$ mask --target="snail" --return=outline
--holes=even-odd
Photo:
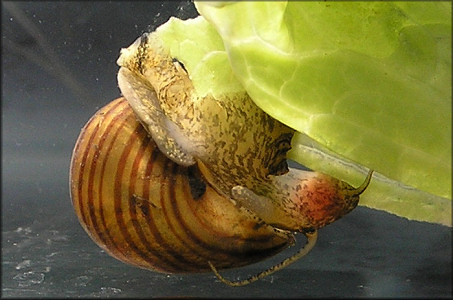
[[[82,225],[94,241],[115,258],[136,266],[168,273],[213,271],[222,282],[234,286],[246,285],[286,266],[308,253],[316,243],[318,229],[337,220],[356,207],[359,197],[371,180],[372,170],[358,189],[325,174],[289,168],[286,159],[294,130],[272,118],[257,107],[245,92],[216,98],[209,95],[201,97],[196,94],[188,73],[182,64],[165,51],[154,34],[143,34],[128,49],[122,49],[119,59],[118,84],[124,97],[112,102],[97,112],[82,130],[73,152],[70,176],[72,202]],[[293,245],[295,232],[303,233],[307,238],[307,244],[296,253],[279,264],[245,280],[230,281],[221,276],[217,270],[246,265],[269,257]]]

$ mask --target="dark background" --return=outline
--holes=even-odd
[[[212,273],[203,274],[167,275],[128,266],[110,257],[92,242],[79,224],[70,202],[68,187],[68,171],[72,149],[82,126],[96,110],[120,95],[116,80],[117,66],[115,62],[122,47],[127,47],[143,32],[155,29],[172,15],[184,18],[196,16],[192,3],[168,2],[12,2],[2,1],[2,260],[2,297],[242,297],[452,297],[451,274],[451,228],[433,224],[411,221],[378,211],[359,207],[343,219],[321,230],[318,243],[309,255],[288,268],[246,287],[232,288],[220,283]],[[247,277],[279,261],[296,250],[291,249],[270,260],[244,268],[221,272],[229,278]]]

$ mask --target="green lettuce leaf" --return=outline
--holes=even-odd
[[[332,175],[353,184],[361,183],[367,168],[372,168],[385,176],[377,174],[359,204],[384,210],[412,219],[451,225],[451,28],[450,3],[370,2],[335,3],[331,2],[262,2],[214,3],[201,2],[195,4],[203,17],[185,21],[173,18],[156,31],[174,56],[184,63],[199,95],[219,95],[246,90],[255,102],[269,114],[300,132],[294,138],[290,158],[306,166]]]
[[[311,137],[336,153],[379,172],[388,177],[437,195],[451,198],[451,3],[446,2],[216,2],[198,2],[197,9],[217,30],[224,42],[234,73],[252,98],[263,110],[282,122]]]

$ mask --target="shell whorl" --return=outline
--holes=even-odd
[[[179,166],[162,154],[137,120],[132,110],[123,97],[110,103],[98,111],[83,128],[76,144],[71,162],[70,177],[70,189],[73,206],[83,227],[94,241],[111,255],[124,262],[140,267],[165,272],[195,272],[210,271],[208,260],[220,268],[238,267],[264,259],[286,248],[293,240],[292,236],[275,230],[270,226],[261,224],[248,213],[235,207],[229,199],[221,196],[203,181],[196,166],[188,167]]]

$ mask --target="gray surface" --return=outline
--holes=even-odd
[[[425,223],[409,221],[381,212],[359,207],[343,219],[321,230],[318,244],[308,256],[290,267],[258,282],[242,288],[231,288],[220,283],[213,274],[165,275],[128,266],[110,257],[94,244],[81,228],[70,204],[68,188],[68,173],[71,151],[80,129],[95,110],[120,95],[116,81],[116,61],[120,48],[130,45],[141,33],[166,21],[169,15],[189,16],[194,13],[187,4],[180,7],[178,2],[162,4],[155,2],[35,2],[15,2],[13,8],[2,3],[2,276],[2,297],[269,297],[451,297],[451,228]],[[281,260],[294,250],[289,251],[265,262],[240,269],[221,272],[229,278],[245,277]],[[25,15],[23,20],[17,11]]]

